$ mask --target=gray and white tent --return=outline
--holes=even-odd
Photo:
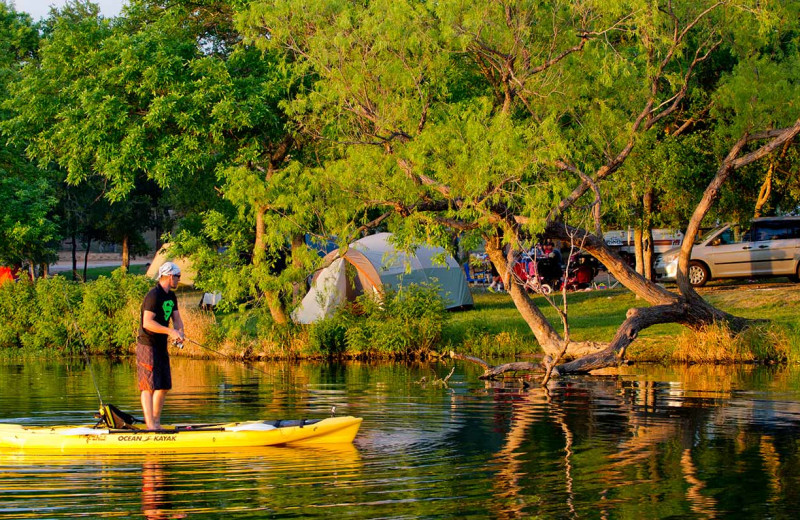
[[[421,246],[412,254],[397,250],[389,241],[391,233],[378,233],[353,242],[343,254],[337,249],[324,257],[326,267],[315,273],[311,287],[299,306],[292,314],[293,320],[298,323],[308,324],[329,317],[344,302],[364,293],[382,294],[385,287],[396,289],[413,284],[425,283],[439,285],[439,291],[448,309],[474,305],[463,268],[444,249]],[[353,266],[349,271],[355,274],[348,280],[348,266]]]

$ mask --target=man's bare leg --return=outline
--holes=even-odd
[[[154,425],[154,429],[160,429],[161,425],[160,418],[166,396],[168,390],[160,389],[154,391],[152,401],[152,417]]]
[[[144,415],[145,422],[148,429],[156,429],[154,425],[153,415],[154,401],[154,396],[153,392],[144,389],[141,393],[141,402]]]

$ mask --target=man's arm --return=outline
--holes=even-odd
[[[172,314],[173,326],[181,335],[181,342],[185,338],[184,329],[184,325],[180,314],[177,308],[175,308]]]
[[[151,333],[166,334],[177,341],[183,341],[184,337],[182,321],[177,310],[173,311],[174,318],[172,323],[177,327],[173,328],[163,326],[156,322],[154,312],[145,310],[143,314],[142,326]]]

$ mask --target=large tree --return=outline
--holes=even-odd
[[[28,153],[44,164],[55,163],[66,172],[67,182],[80,183],[99,178],[105,187],[104,194],[113,204],[130,204],[141,178],[154,181],[165,191],[164,201],[184,219],[183,231],[177,238],[182,252],[203,250],[206,268],[199,281],[209,289],[222,290],[231,302],[241,298],[265,300],[276,322],[287,322],[286,304],[292,299],[292,284],[304,276],[298,266],[307,260],[302,239],[315,210],[308,188],[315,186],[302,163],[303,153],[280,104],[308,81],[277,54],[269,55],[243,43],[232,22],[233,8],[243,2],[223,0],[202,0],[191,4],[138,0],[128,3],[120,17],[110,20],[100,17],[96,5],[78,0],[52,14],[39,60],[24,68],[13,99],[16,116],[4,126],[8,134],[31,140]],[[279,262],[291,247],[291,270]]]
[[[57,237],[57,228],[54,216],[54,208],[56,204],[55,192],[51,184],[52,172],[39,168],[25,157],[24,143],[7,142],[4,138],[0,143],[0,213],[0,263],[14,265],[27,264],[33,277],[35,265],[48,263],[54,256],[54,247]],[[10,117],[9,106],[6,102],[11,95],[9,85],[16,80],[23,66],[35,60],[39,44],[38,29],[27,14],[16,12],[6,1],[0,1],[0,101],[4,107],[0,112],[0,121]]]
[[[778,87],[782,95],[797,100],[795,73],[797,26],[796,6],[742,2],[656,2],[652,1],[543,3],[534,1],[374,1],[363,3],[323,0],[298,4],[287,0],[256,1],[239,19],[249,37],[272,51],[282,51],[318,76],[312,91],[295,99],[292,112],[307,135],[328,144],[338,157],[321,172],[364,207],[380,208],[392,214],[391,221],[401,242],[446,240],[445,228],[457,229],[468,239],[482,239],[492,261],[501,273],[508,273],[513,250],[531,245],[526,236],[547,236],[577,243],[601,260],[618,279],[652,306],[631,311],[610,346],[559,368],[559,372],[581,371],[616,363],[642,328],[670,320],[695,328],[716,320],[729,320],[735,330],[747,324],[710,306],[687,284],[686,271],[691,245],[701,222],[727,180],[736,171],[784,146],[800,131],[797,108],[763,93],[766,85]],[[654,148],[667,130],[682,127],[685,137],[707,131],[705,146],[716,155],[715,174],[705,174],[709,183],[705,191],[682,194],[693,206],[680,263],[678,293],[668,291],[631,270],[602,240],[603,207],[620,189],[616,181],[632,154],[649,141]],[[519,284],[510,284],[511,297],[546,353],[557,361],[565,351],[575,355],[596,349],[599,345],[569,341],[567,314],[563,336],[548,322]],[[771,80],[748,72],[769,66]],[[723,68],[721,54],[731,57]],[[769,52],[779,45],[785,52]]]

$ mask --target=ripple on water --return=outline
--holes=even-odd
[[[702,379],[706,372],[626,374],[618,377],[579,377],[553,381],[548,389],[478,381],[471,370],[458,364],[454,376],[461,382],[445,389],[418,384],[422,376],[448,368],[394,365],[279,365],[262,367],[273,376],[263,377],[213,362],[187,362],[175,366],[175,374],[192,374],[177,383],[164,412],[170,419],[185,422],[327,416],[335,405],[337,415],[350,414],[365,418],[354,446],[333,450],[272,448],[219,453],[70,457],[0,456],[0,518],[146,517],[150,518],[279,517],[427,518],[434,517],[654,517],[675,516],[710,517],[724,511],[747,511],[751,517],[790,517],[800,504],[793,491],[800,483],[800,465],[795,432],[800,424],[800,401],[792,374],[781,374],[779,392],[772,393],[762,373],[712,371],[714,384]],[[35,363],[9,370],[0,363],[0,421],[33,424],[81,424],[96,409],[97,396],[84,368],[37,367]],[[126,409],[139,410],[130,364],[99,364],[95,369],[104,393],[116,392],[108,399]],[[40,386],[17,385],[20,379]]]

